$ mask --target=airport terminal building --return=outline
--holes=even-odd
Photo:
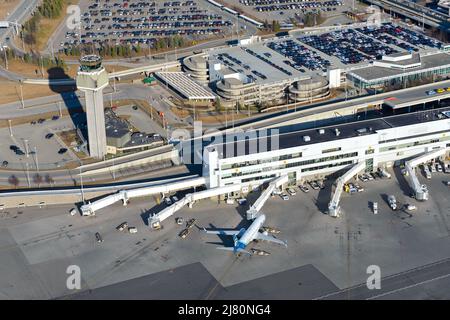
[[[407,82],[429,78],[436,79],[439,77],[447,77],[450,73],[450,55],[442,52],[433,52],[428,54],[412,53],[398,53],[387,56],[383,56],[381,60],[375,61],[370,66],[354,70],[347,73],[347,77],[352,81],[355,87],[363,89],[368,88],[385,87],[390,85],[401,84]]]
[[[450,151],[450,108],[443,110],[436,110],[405,114],[339,125],[280,134],[272,133],[264,136],[265,132],[250,132],[233,142],[215,143],[205,148],[203,171],[209,188],[238,184],[252,188],[281,175],[288,175],[290,183],[294,184],[306,179],[318,179],[362,161],[366,164],[365,170],[370,172],[379,167],[391,167],[397,161],[409,158],[439,148],[446,148]]]

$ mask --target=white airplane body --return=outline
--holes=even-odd
[[[243,228],[239,231],[235,230],[220,230],[208,231],[204,229],[206,233],[211,234],[223,235],[232,236],[234,241],[234,247],[217,247],[217,249],[232,251],[236,253],[241,252],[252,254],[244,249],[247,245],[254,240],[263,240],[281,244],[287,247],[287,243],[272,236],[266,233],[262,233],[259,231],[262,227],[266,217],[263,213],[257,217],[247,229]]]

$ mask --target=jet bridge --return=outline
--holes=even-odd
[[[197,192],[188,194],[180,200],[171,205],[172,206],[167,207],[158,213],[154,215],[149,218],[149,224],[152,228],[156,229],[160,227],[160,223],[181,209],[187,204],[191,207],[195,201],[225,194],[228,194],[233,192],[240,191],[242,187],[241,184],[236,184],[232,185],[219,187]]]
[[[429,196],[429,192],[425,184],[421,184],[417,177],[415,168],[420,164],[424,163],[428,161],[436,158],[445,154],[447,150],[446,148],[439,148],[441,149],[434,150],[421,155],[409,161],[405,162],[405,168],[407,172],[408,176],[407,180],[411,188],[413,189],[416,200],[423,201],[428,200]]]
[[[328,206],[329,215],[333,217],[338,217],[340,212],[340,206],[339,204],[343,189],[345,183],[350,180],[350,179],[361,171],[365,169],[366,165],[364,161],[356,164],[340,177],[336,181],[336,187],[332,198]]]
[[[250,220],[255,219],[267,200],[268,200],[271,195],[275,190],[275,189],[284,184],[288,182],[288,177],[287,175],[283,175],[277,178],[276,178],[271,182],[269,184],[268,188],[267,188],[262,192],[260,196],[250,208],[247,212],[247,219]]]
[[[115,194],[110,195],[90,203],[81,206],[81,211],[82,215],[86,216],[95,214],[96,211],[109,206],[117,202],[122,201],[125,207],[128,203],[129,199],[157,194],[164,194],[179,190],[183,190],[198,186],[205,185],[206,181],[204,177],[198,177],[164,184],[127,190],[122,190]]]

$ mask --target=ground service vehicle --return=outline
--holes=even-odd
[[[392,210],[396,210],[397,208],[397,203],[396,199],[394,195],[389,195],[388,198],[388,203]]]

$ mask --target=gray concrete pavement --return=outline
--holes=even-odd
[[[8,268],[0,268],[0,286],[3,297],[54,298],[74,294],[65,287],[65,270],[69,264],[80,265],[82,272],[82,295],[76,298],[168,298],[215,299],[224,298],[255,299],[262,298],[311,299],[340,293],[344,289],[365,284],[367,277],[367,266],[375,264],[380,266],[386,289],[377,293],[355,292],[352,298],[364,299],[385,293],[392,298],[428,298],[439,299],[448,297],[444,266],[426,269],[408,280],[394,281],[397,285],[391,286],[389,279],[407,271],[449,259],[449,211],[448,187],[441,182],[449,177],[444,174],[436,174],[427,183],[431,192],[431,200],[422,203],[414,202],[419,209],[410,215],[400,211],[393,212],[383,200],[384,193],[394,193],[402,204],[411,201],[396,179],[371,181],[363,184],[366,191],[351,195],[345,194],[342,200],[343,216],[337,220],[321,213],[318,208],[329,200],[329,186],[320,192],[299,193],[287,202],[278,197],[270,198],[263,209],[267,216],[267,225],[279,228],[281,232],[277,237],[288,240],[288,249],[264,242],[251,245],[270,252],[268,257],[236,257],[232,254],[215,249],[224,243],[219,237],[204,234],[196,227],[184,241],[176,235],[182,230],[172,219],[165,221],[163,231],[150,231],[146,225],[147,216],[164,208],[151,198],[136,199],[126,208],[116,204],[90,218],[68,215],[69,206],[0,211],[0,220],[4,229],[0,253],[1,261],[8,261]],[[194,209],[184,208],[178,214],[186,219],[195,217],[198,227],[239,228],[246,225],[243,221],[244,208],[204,200],[194,205]],[[124,221],[138,228],[138,233],[134,235],[116,231],[115,227]],[[379,215],[374,215],[368,205],[369,201],[379,201]],[[101,244],[95,242],[94,232],[100,232],[104,240]],[[200,272],[204,267],[210,275]],[[158,290],[165,283],[168,287]],[[93,290],[90,295],[86,290]]]

